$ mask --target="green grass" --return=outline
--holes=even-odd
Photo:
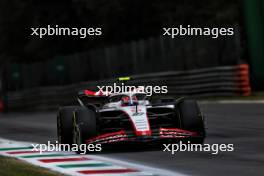
[[[13,158],[6,157],[0,156],[0,175],[3,176],[65,176],[65,175],[55,172],[39,167],[32,165],[17,159]]]

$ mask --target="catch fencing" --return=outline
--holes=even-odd
[[[17,91],[29,89],[36,87],[65,86],[85,81],[102,80],[123,76],[132,75],[142,75],[150,73],[157,73],[171,71],[185,71],[198,69],[240,64],[242,62],[241,57],[240,47],[239,38],[236,34],[235,36],[213,39],[202,36],[198,37],[180,37],[176,39],[172,39],[167,37],[155,37],[147,39],[142,39],[138,41],[133,41],[121,44],[88,50],[87,52],[55,57],[45,61],[30,63],[9,63],[6,65],[5,82],[8,91]]]

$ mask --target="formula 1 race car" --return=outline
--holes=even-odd
[[[57,117],[57,126],[59,142],[63,144],[109,144],[129,142],[146,142],[173,141],[186,139],[195,143],[203,143],[206,134],[205,133],[204,120],[196,101],[182,98],[172,99],[174,98],[166,98],[152,99],[147,97],[145,93],[137,93],[133,92],[105,95],[101,92],[95,92],[88,90],[80,91],[78,96],[79,106],[66,106],[59,109]]]

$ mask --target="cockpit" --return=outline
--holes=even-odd
[[[108,102],[110,103],[114,103],[121,102],[121,106],[134,106],[139,104],[139,103],[147,100],[147,98],[146,94],[142,93],[137,93],[133,94],[123,94],[113,95],[109,97]]]

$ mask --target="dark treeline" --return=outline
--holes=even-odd
[[[241,24],[243,20],[241,15],[242,3],[238,0],[217,0],[219,1],[205,0],[198,1],[192,0],[95,0],[66,0],[62,1],[12,0],[2,0],[0,3],[0,54],[1,63],[5,60],[14,60],[20,62],[27,62],[50,59],[57,55],[64,55],[82,52],[86,51],[90,49],[119,44],[124,42],[162,35],[162,27],[177,25],[182,24],[187,24],[203,26],[208,25],[227,25],[237,23]],[[49,37],[44,39],[40,39],[30,36],[31,31],[30,27],[45,27],[49,24],[53,25],[57,24],[63,27],[102,27],[104,34],[100,37],[93,37],[85,39],[81,39],[74,37]]]

